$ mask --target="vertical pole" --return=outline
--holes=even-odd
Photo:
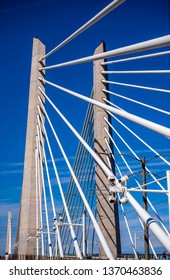
[[[18,248],[15,253],[23,255],[36,255],[36,217],[36,167],[35,158],[36,140],[37,130],[36,132],[37,116],[38,111],[37,104],[39,104],[38,95],[40,93],[38,89],[38,85],[40,85],[38,78],[39,76],[44,77],[44,72],[37,70],[45,63],[40,63],[39,61],[45,54],[45,47],[38,38],[34,38],[33,43],[32,59],[31,72],[30,83],[29,100],[28,111],[27,128],[26,137],[25,154],[24,167],[23,180],[21,201],[20,208],[18,228],[17,239],[18,244]],[[41,87],[44,88],[44,85],[41,83]],[[27,236],[30,237],[27,242]],[[41,191],[38,195],[41,196]],[[44,100],[43,96],[40,97],[45,101]]]
[[[12,214],[10,210],[8,212],[8,218],[7,231],[6,246],[6,252],[9,254],[13,253],[12,252],[11,248],[12,246],[11,247],[12,243],[11,245],[12,241]]]
[[[59,256],[58,255],[58,238],[56,230],[55,231],[55,257]]]
[[[134,241],[135,251],[137,251],[137,237],[135,232],[134,234]]]
[[[169,236],[170,234],[170,170],[167,170],[166,174],[167,172],[167,182],[168,196],[168,201],[169,215]]]
[[[36,171],[36,248],[37,246],[36,250],[37,248],[36,253],[37,258],[38,260],[39,250],[39,227],[38,229],[39,224],[38,219],[39,215],[39,211],[38,206],[39,206],[38,197],[38,151],[36,147],[35,151]],[[36,140],[37,142],[37,139]]]
[[[144,222],[144,241],[145,255],[145,259],[148,260],[149,260],[149,231],[148,227]],[[145,157],[142,157],[141,164],[142,162],[142,181],[143,189],[146,190],[146,164]],[[147,193],[145,192],[143,192],[143,207],[147,212]]]
[[[82,216],[82,221],[83,235],[82,241],[83,245],[83,255],[85,259],[87,255],[87,247],[86,232],[86,211],[85,208]]]
[[[98,223],[101,230],[113,255],[115,256],[120,253],[120,237],[118,217],[118,207],[116,202],[114,205],[109,203],[108,198],[109,189],[108,185],[108,181],[107,177],[101,169],[97,164],[95,164],[96,182],[96,193],[97,207]],[[108,119],[109,117],[106,111],[101,108],[94,106],[94,149],[95,151],[106,165],[110,168],[108,161],[108,157],[109,151],[105,140],[106,138],[109,144],[110,142],[109,138],[104,128],[106,127],[109,132],[109,127],[104,118]],[[94,88],[93,97],[94,99],[103,103],[103,98],[109,99],[108,93],[104,93],[102,89],[106,89],[106,85],[101,82],[102,79],[107,78],[101,74],[101,71],[106,70],[100,63],[105,61],[103,59],[94,61]],[[105,51],[105,45],[103,41],[98,47],[95,52],[96,55]],[[100,244],[100,250],[99,248],[101,258],[106,258],[106,255],[103,249],[102,244]],[[114,173],[114,163],[112,167]]]

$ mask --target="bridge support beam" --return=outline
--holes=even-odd
[[[112,253],[115,256],[120,253],[120,234],[119,229],[118,208],[117,204],[110,204],[108,200],[109,196],[109,192],[108,181],[107,177],[98,165],[95,165],[96,181],[96,195],[97,205],[98,223],[100,227]],[[106,141],[110,144],[109,138],[104,128],[106,128],[109,132],[109,127],[104,118],[108,119],[109,117],[106,111],[101,108],[94,106],[94,147],[95,151],[105,163],[108,167],[112,169],[114,174],[114,164],[112,159],[109,153],[108,147]],[[101,82],[102,79],[107,78],[101,74],[101,71],[105,70],[101,64],[104,60],[103,59],[94,61],[94,93],[93,97],[94,99],[103,103],[103,98],[109,99],[109,95],[101,90],[106,89],[106,85]],[[105,44],[102,42],[96,50],[95,53],[96,55],[105,51]],[[101,243],[100,246],[100,258],[106,258],[106,256]]]
[[[45,64],[39,61],[45,54],[45,47],[38,38],[34,38],[33,43],[32,60],[31,71],[30,84],[29,99],[28,114],[27,125],[26,140],[25,151],[24,170],[21,201],[19,219],[18,225],[17,242],[17,247],[15,251],[16,254],[25,255],[36,255],[36,226],[37,228],[36,221],[36,168],[35,159],[36,139],[37,129],[36,131],[37,117],[37,111],[38,113],[37,105],[39,102],[37,97],[40,93],[37,87],[41,83],[38,81],[38,77],[44,77],[44,73],[37,70]],[[43,84],[41,84],[41,88],[43,89]],[[41,96],[42,100],[45,99]],[[42,195],[39,193],[39,197]]]

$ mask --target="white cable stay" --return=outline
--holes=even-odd
[[[76,136],[81,142],[92,156],[102,169],[105,173],[106,174],[110,174],[110,176],[112,176],[112,172],[103,162],[100,158],[86,142],[81,136],[71,125],[67,120],[61,113],[58,109],[45,93],[41,88],[39,85],[38,87],[41,92],[52,106],[60,116],[70,128]],[[91,100],[90,97],[89,99]]]
[[[141,188],[141,190],[133,188],[128,189],[129,192],[133,192],[148,193],[153,193],[162,194],[169,193],[168,189],[167,191],[159,190],[155,190],[157,189],[153,190],[152,189],[142,190]]]
[[[141,190],[145,192],[146,191],[147,192],[148,191],[155,192],[153,191],[157,192],[157,191],[161,193],[165,193],[169,191],[167,190],[163,191],[165,190],[143,190],[145,189]],[[155,183],[155,179],[154,181],[149,182],[143,185],[140,185],[141,188],[145,187],[143,186],[148,186]],[[137,188],[133,188],[127,189],[130,191],[132,190],[137,191],[141,191],[137,189],[140,187],[135,187]],[[164,180],[168,177],[166,176],[163,177],[156,180],[158,180],[159,181]]]
[[[133,172],[126,160],[124,156],[125,155],[122,155],[120,150],[118,146],[114,140],[113,139],[113,138],[106,128],[106,127],[104,128],[106,132],[109,137],[109,138],[112,142],[114,146],[120,155],[126,166],[130,172],[132,175],[133,173]],[[168,235],[168,232],[162,220],[152,203],[148,197],[147,196],[147,200],[150,206],[155,214],[159,220],[163,228]],[[119,137],[123,142],[130,150],[132,153],[132,149],[130,147],[117,131],[116,131],[110,123],[108,123],[107,119],[105,119],[111,128],[117,133]],[[142,190],[142,186],[139,184],[138,179],[137,181],[135,177],[135,180],[137,184],[140,189],[141,190]],[[165,191],[162,192],[165,194]],[[129,192],[129,189],[128,190]]]
[[[103,247],[108,258],[112,259],[114,258],[101,231],[90,207],[79,184],[72,168],[70,164],[69,163],[64,151],[52,125],[50,121],[50,125],[53,132],[55,136],[59,146],[61,150],[67,164],[70,170],[72,176],[74,180],[80,194],[83,200],[85,206],[94,225],[94,227],[98,236],[99,240],[100,240]],[[105,168],[104,171],[105,171],[108,176],[108,174],[112,175],[112,172],[108,168],[95,153],[82,138],[78,133],[75,133],[76,132],[69,122],[68,122],[58,109],[56,107],[44,93],[44,95],[46,98],[57,112],[60,116],[66,123],[72,131],[73,131],[82,143],[91,154],[94,158],[97,161],[101,163],[99,165]],[[43,108],[44,111],[48,121],[49,121],[48,115],[45,109]],[[42,105],[43,107],[43,105],[40,98],[39,99]]]
[[[40,97],[38,96],[44,112],[50,126],[57,142],[60,149],[62,153],[66,163],[69,169],[74,181],[82,199],[85,206],[92,221],[97,234],[100,241],[102,245],[107,257],[110,259],[115,259],[115,257],[113,256],[111,251],[100,228],[95,218],[91,209],[78,181],[76,176],[71,166],[63,148],[59,139],[50,120],[48,115],[44,107]],[[61,116],[61,118],[65,121],[65,118],[63,119],[63,115],[61,114],[57,108],[54,109],[57,109],[57,113]],[[45,92],[44,95],[46,98]],[[68,126],[71,127],[71,125]],[[67,122],[68,124],[68,121]]]
[[[124,162],[130,173],[130,174],[134,174],[134,173],[129,165],[126,160],[123,154],[121,154],[121,152],[116,143],[113,139],[110,134],[106,128],[105,126],[104,129],[108,135],[110,140],[111,140],[114,146],[118,152],[119,155],[120,153],[120,156]],[[122,141],[124,142],[122,143],[125,143],[127,147],[128,147],[131,152],[132,150],[130,147],[124,140],[120,135],[121,134],[117,134],[119,133],[114,129],[114,130]],[[135,177],[134,179],[137,184],[139,188],[140,186],[140,185],[138,181],[138,179],[137,181]],[[104,118],[105,120],[106,122],[106,118]],[[113,128],[112,126],[111,128]]]
[[[152,130],[165,136],[169,138],[170,138],[170,129],[166,127],[150,121],[127,112],[128,111],[122,111],[118,109],[112,107],[90,98],[77,93],[55,84],[48,81],[39,77],[39,81],[40,80],[52,86],[70,94],[79,98],[87,102],[91,103],[120,116],[138,124]]]
[[[113,138],[110,134],[106,128],[105,126],[104,128],[105,130],[112,142],[114,146],[117,149],[118,153],[123,160],[126,166],[132,175],[134,174],[134,173],[125,159],[124,155],[121,152],[116,143],[113,139]],[[138,156],[135,153],[127,143],[124,139],[118,132],[108,121],[106,118],[104,118],[105,120],[112,129],[118,136],[126,146],[132,153],[135,157],[134,159],[135,159],[140,162],[141,162],[141,160],[135,156]],[[147,186],[156,182],[155,180],[151,182],[147,183],[144,185],[139,184],[138,179],[137,181],[135,177],[134,179],[136,182],[138,186],[138,187],[132,189],[135,189],[140,188],[140,189],[145,186]],[[160,191],[161,193],[165,193],[168,192],[168,191],[164,189],[165,190],[157,190]],[[164,177],[162,178],[156,180],[159,181],[166,179],[168,177]],[[144,189],[143,191],[145,191]]]
[[[169,236],[165,233],[157,223],[140,205],[128,191],[127,190],[126,197],[129,202],[133,207],[136,211],[139,216],[143,221],[146,224],[166,249],[169,253],[170,251],[170,240]],[[97,162],[98,163],[102,160],[95,154],[93,150],[90,152],[90,148],[87,144],[72,126],[51,101],[46,95],[43,91],[39,85],[38,87],[39,89],[50,103],[52,106],[62,118],[68,126],[77,137],[82,143],[85,147],[91,154]],[[110,169],[106,166],[104,162],[102,163],[104,164],[99,164],[99,165],[108,177],[109,178],[111,177],[114,181],[116,186],[119,186],[119,182],[118,180]],[[110,250],[106,241],[105,240],[106,244],[105,245],[108,249],[109,256],[111,254],[112,258],[113,258],[112,254]],[[104,247],[104,243],[105,237],[102,244]],[[39,100],[41,100],[40,97]],[[120,192],[122,191],[121,189]]]
[[[170,70],[132,70],[122,71],[124,70],[118,71],[103,71],[105,70],[101,71],[101,74],[170,74]]]
[[[55,52],[68,43],[75,38],[80,34],[90,27],[105,16],[106,15],[114,9],[116,8],[124,2],[126,0],[114,0],[97,14],[82,26],[78,29],[72,34],[62,42],[54,48],[39,60],[40,61],[44,60],[46,58]]]
[[[158,38],[146,41],[131,45],[123,47],[113,50],[101,53],[74,60],[58,64],[39,68],[40,72],[42,70],[52,69],[61,67],[74,65],[82,63],[91,62],[96,60],[119,56],[128,54],[150,50],[157,48],[160,48],[165,47],[170,45],[170,35],[166,35]]]
[[[59,188],[62,200],[64,207],[64,208],[68,222],[73,242],[75,248],[76,254],[78,258],[82,259],[82,256],[78,243],[72,223],[69,212],[67,205],[67,204],[64,193],[62,187],[60,179],[58,173],[55,163],[55,162],[51,148],[49,144],[49,141],[47,141],[48,147],[50,154],[54,170],[57,181]],[[42,121],[43,128],[45,133],[46,139],[48,139],[45,127]],[[41,112],[39,107],[39,105],[38,108],[39,114],[42,120],[42,118]],[[39,97],[39,99],[41,103],[41,99]]]
[[[48,247],[50,257],[52,257],[52,249],[51,238],[49,224],[48,213],[47,202],[46,193],[44,177],[43,170],[43,163],[42,165],[43,159],[41,150],[40,139],[40,135],[38,125],[37,126],[37,130],[38,138],[37,136],[38,141],[37,142],[37,146],[40,157],[40,166],[42,182],[43,192],[44,203],[45,209],[46,224],[47,228],[48,245],[49,249]]]
[[[168,93],[170,93],[170,90],[163,89],[150,87],[143,86],[131,84],[116,82],[112,81],[102,80],[102,83],[105,83],[119,85],[129,87],[137,88],[142,89],[153,91],[163,92]]]
[[[36,184],[35,188],[36,190],[36,253],[38,259],[39,251],[39,201],[38,196],[39,198],[38,185],[38,150],[36,146],[35,153],[35,168]],[[37,137],[36,135],[36,137],[36,144],[38,140]]]
[[[122,59],[111,61],[102,62],[101,65],[105,65],[118,63],[125,62],[129,61],[142,59],[147,58],[158,56],[160,56],[170,54],[170,51],[166,51],[162,52],[155,53],[144,55],[132,57],[130,57]]]
[[[134,136],[148,148],[157,156],[169,166],[170,166],[170,162],[168,161],[159,153],[153,148],[148,144],[145,142],[147,141],[145,141],[134,132],[131,130],[125,125],[123,126],[130,131]],[[120,124],[122,122],[116,118],[113,114],[108,111],[108,113],[118,121],[119,121]],[[108,104],[112,104],[114,106],[116,105],[104,98],[103,99],[104,101],[110,103]]]
[[[147,144],[150,149],[151,149],[151,147],[135,133],[127,126],[122,122],[115,116],[109,112],[108,112],[112,117],[124,127],[133,135],[140,141],[145,145],[147,146]],[[160,187],[161,189],[165,191],[164,187],[163,187],[157,179],[150,171],[147,166],[146,169],[148,171],[151,176]],[[141,160],[140,159],[135,152],[133,152],[134,158],[136,158],[137,160]],[[163,160],[163,157],[159,154],[158,154],[161,159]],[[169,165],[169,162],[168,163]]]
[[[49,170],[47,162],[46,153],[44,147],[44,145],[42,145],[43,153],[45,167],[46,171],[47,179],[49,190],[51,202],[53,214],[54,219],[56,219],[56,213],[54,203],[54,199],[52,189],[50,177]],[[42,139],[42,133],[40,125],[40,123],[38,123],[38,125],[40,133],[40,139]],[[38,116],[37,117],[38,119]]]
[[[142,102],[140,102],[134,99],[129,98],[125,96],[115,93],[115,92],[104,89],[101,90],[104,92],[106,92],[113,95],[118,97],[129,101],[140,105],[151,109],[159,112],[162,113],[169,115],[170,115],[170,112],[163,110],[153,106],[147,104]]]
[[[106,98],[102,98],[102,100],[114,107],[122,111],[126,111],[123,109],[119,106],[113,103],[107,99]],[[108,112],[109,112],[109,111],[108,110]]]
[[[51,201],[54,220],[54,224],[56,228],[56,236],[58,240],[60,256],[63,258],[63,250],[62,246],[60,233],[59,230],[58,223],[56,215],[56,211],[54,203],[54,199],[52,189],[51,182],[50,178],[48,165],[47,162],[46,154],[45,149],[43,144],[42,146],[43,152],[45,165],[47,177],[49,190],[50,194]],[[40,138],[42,143],[43,143],[43,139],[42,132],[41,128],[39,115],[37,115],[38,125],[40,133]]]
[[[40,230],[41,246],[41,254],[43,257],[45,253],[44,248],[44,241],[43,226],[42,209],[42,194],[41,196],[42,190],[41,192],[42,186],[41,174],[40,167],[40,161],[38,149],[38,135],[36,138],[37,155],[37,169],[38,185],[39,201],[39,207],[40,223]]]

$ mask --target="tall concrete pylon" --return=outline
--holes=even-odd
[[[108,200],[109,194],[108,180],[106,176],[99,166],[95,164],[96,182],[96,197],[97,205],[98,223],[109,246],[114,256],[120,253],[121,249],[120,244],[120,233],[119,228],[118,207],[117,203],[111,205]],[[104,119],[104,117],[109,121],[109,117],[106,111],[101,108],[94,106],[94,147],[95,151],[105,163],[108,167],[108,158],[112,167],[112,171],[114,172],[114,163],[109,153],[108,147],[105,140],[106,138],[110,145],[110,143],[108,135],[104,128],[105,126],[109,132],[109,126]],[[97,60],[93,62],[94,72],[94,93],[93,98],[98,101],[104,103],[103,98],[109,100],[109,95],[101,90],[106,89],[106,85],[101,80],[107,77],[101,74],[101,70],[107,70],[100,64],[105,60]],[[103,41],[95,51],[95,55],[101,53],[105,51],[105,45]],[[106,258],[105,252],[100,244],[100,258]]]
[[[37,232],[36,223],[36,167],[35,158],[36,140],[37,130],[36,126],[37,122],[37,114],[38,110],[36,105],[39,104],[38,96],[39,94],[44,101],[44,99],[36,86],[41,85],[41,87],[44,91],[44,85],[38,81],[38,77],[44,77],[44,73],[38,70],[41,65],[42,67],[42,61],[40,64],[39,59],[45,55],[45,46],[38,38],[34,38],[33,41],[32,60],[30,81],[29,102],[28,108],[27,129],[26,135],[25,154],[24,167],[23,180],[21,201],[20,208],[18,227],[17,238],[17,245],[15,253],[21,255],[36,255],[36,236]],[[40,224],[38,227],[40,228]]]

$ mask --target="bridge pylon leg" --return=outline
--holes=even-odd
[[[15,250],[15,254],[24,255],[36,255],[36,226],[37,228],[36,219],[36,175],[35,177],[36,169],[35,157],[36,141],[36,137],[37,131],[36,127],[37,121],[37,112],[38,114],[37,104],[39,104],[38,97],[39,94],[44,102],[44,99],[41,95],[37,87],[40,83],[38,80],[38,76],[44,77],[44,72],[41,72],[38,70],[41,65],[42,67],[42,61],[40,64],[39,59],[45,55],[45,46],[38,38],[34,38],[33,41],[32,60],[30,81],[29,102],[28,108],[27,129],[26,135],[25,154],[24,167],[23,180],[21,201],[18,225],[17,240],[17,245]],[[44,85],[41,83],[41,87],[43,90]],[[39,193],[39,197],[41,197],[41,193]],[[38,227],[40,228],[40,223]]]
[[[120,253],[121,250],[120,241],[119,220],[118,215],[118,208],[117,203],[111,205],[108,200],[109,198],[109,190],[108,181],[107,177],[98,165],[95,165],[96,181],[96,196],[97,206],[98,222],[100,227],[113,255],[115,256]],[[108,167],[108,158],[113,172],[114,172],[114,163],[108,149],[106,141],[110,144],[109,138],[104,128],[105,126],[109,132],[109,127],[104,118],[109,119],[108,113],[101,108],[94,106],[94,147],[95,151],[105,163]],[[102,83],[102,79],[107,78],[101,74],[101,71],[105,70],[101,64],[105,60],[98,60],[94,62],[94,93],[93,98],[98,101],[104,103],[103,98],[109,100],[109,95],[101,90],[106,89],[106,85]],[[101,53],[105,51],[105,44],[106,43],[102,42],[95,51],[95,54]],[[106,258],[106,256],[101,243],[100,246],[100,258]]]

